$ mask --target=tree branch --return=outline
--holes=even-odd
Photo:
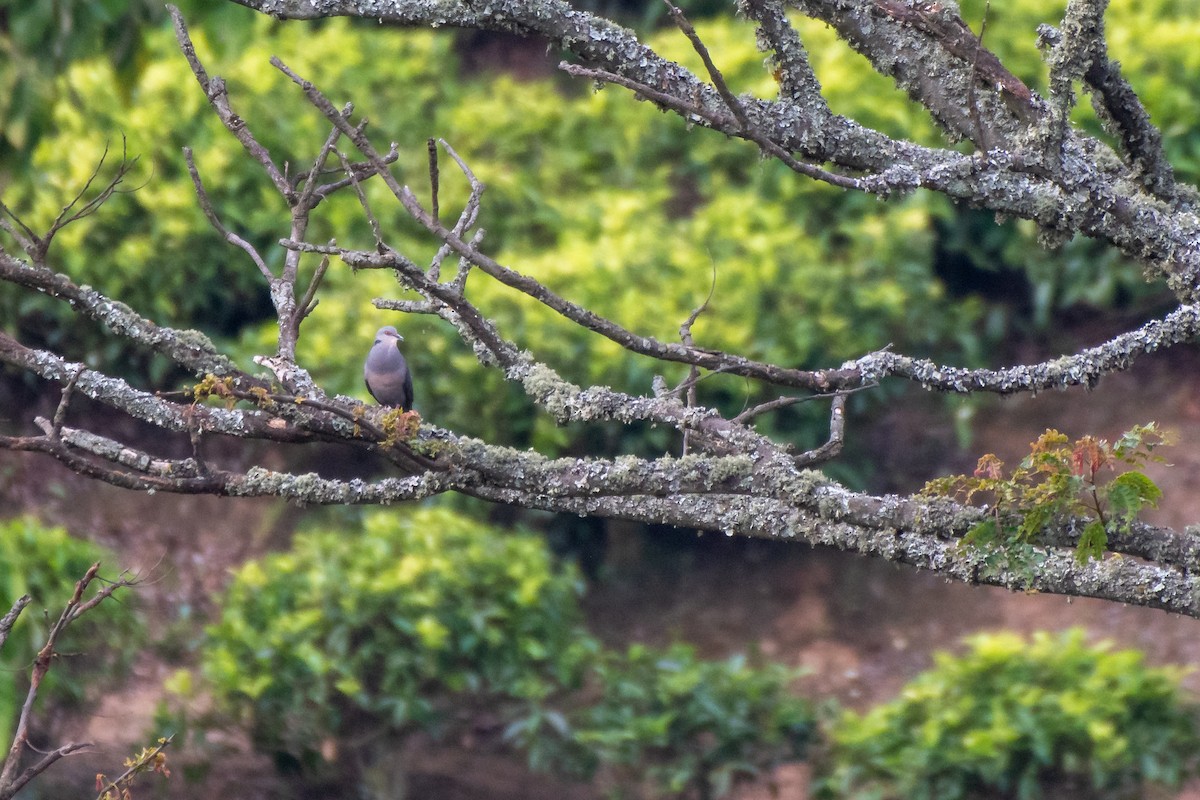
[[[34,419],[42,435],[0,436],[0,448],[41,452],[86,475],[128,488],[238,496],[276,496],[307,504],[391,503],[451,492],[551,512],[595,515],[827,545],[931,569],[954,579],[1129,602],[1200,617],[1200,541],[1196,535],[1143,526],[1109,537],[1114,556],[1081,566],[1074,559],[1079,520],[1055,520],[1043,531],[1044,564],[1033,574],[989,570],[959,540],[984,512],[942,501],[855,493],[804,467],[836,457],[846,436],[845,396],[894,376],[939,391],[1006,394],[1096,383],[1100,376],[1125,369],[1140,355],[1195,340],[1200,332],[1200,219],[1172,186],[1153,129],[1097,65],[1112,69],[1102,48],[1102,3],[1074,0],[1067,17],[1081,25],[1057,57],[1087,53],[1055,67],[1051,103],[1033,94],[988,51],[949,5],[881,0],[799,0],[798,9],[828,23],[929,111],[950,136],[975,139],[974,155],[894,139],[830,112],[797,34],[778,0],[745,0],[780,71],[781,100],[734,95],[705,45],[680,12],[672,14],[704,62],[707,81],[663,58],[622,28],[557,0],[485,5],[462,0],[429,3],[288,0],[242,0],[283,19],[344,14],[415,26],[455,25],[539,36],[573,54],[567,73],[621,85],[690,120],[749,142],[801,175],[884,197],[921,188],[1037,224],[1051,234],[1083,233],[1145,260],[1151,273],[1166,278],[1183,304],[1163,318],[1056,360],[997,369],[965,369],[880,350],[835,368],[803,371],[695,345],[690,328],[703,306],[681,327],[679,343],[640,336],[483,253],[483,184],[449,143],[438,141],[469,184],[469,195],[456,216],[446,209],[432,152],[429,208],[392,173],[399,148],[379,151],[348,105],[336,108],[316,86],[273,58],[329,123],[328,133],[299,177],[288,178],[232,109],[225,85],[200,63],[178,10],[171,10],[181,49],[218,118],[268,176],[288,207],[282,269],[273,276],[260,255],[254,263],[270,284],[280,332],[277,353],[255,359],[274,374],[271,382],[242,372],[203,335],[163,327],[50,269],[36,236],[5,208],[0,222],[33,263],[0,252],[0,278],[32,292],[46,292],[140,347],[160,353],[203,379],[192,391],[157,395],[0,332],[0,362],[66,387],[54,420]],[[376,306],[436,316],[451,326],[484,368],[498,369],[556,423],[660,424],[688,437],[687,456],[554,458],[474,440],[386,409],[327,394],[295,359],[295,344],[334,257],[353,269],[386,269],[421,300],[377,299]],[[692,374],[673,392],[660,380],[651,396],[571,383],[500,329],[468,298],[466,279],[474,271],[537,301],[567,322],[659,364],[686,364]],[[101,433],[65,425],[69,399],[86,396],[168,432],[258,439],[279,444],[329,442],[389,459],[404,476],[347,481],[256,466],[235,471],[194,458],[164,458]],[[832,395],[828,441],[800,455],[753,429],[754,417],[789,404]],[[306,242],[310,213],[333,191],[353,187],[374,239],[371,251]],[[704,373],[736,375],[810,395],[767,401],[731,418],[696,403]],[[1093,82],[1124,133],[1127,162],[1068,123],[1069,91],[1078,77]],[[366,200],[368,180],[379,180],[438,250],[425,264],[399,249]],[[322,257],[301,293],[301,258]],[[196,174],[198,202],[223,230]],[[451,255],[459,259],[456,274],[442,278],[442,264]],[[226,409],[201,403],[211,395],[225,401]]]
[[[21,708],[8,753],[0,770],[0,800],[9,800],[31,781],[63,757],[91,745],[84,743],[69,743],[44,754],[42,758],[18,774],[28,742],[28,733],[34,705],[42,683],[55,658],[58,639],[74,620],[96,607],[118,590],[135,585],[136,581],[123,576],[102,586],[91,598],[84,600],[84,594],[91,583],[97,579],[100,563],[93,564],[81,580],[76,583],[74,594],[48,632],[45,642],[35,658],[28,691]],[[19,608],[15,606],[10,614],[14,621]]]

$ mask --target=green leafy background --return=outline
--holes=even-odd
[[[266,58],[274,53],[339,103],[354,100],[381,145],[395,139],[402,150],[397,174],[427,196],[425,140],[445,137],[488,186],[481,223],[488,231],[485,249],[502,262],[637,332],[675,340],[680,322],[714,290],[708,309],[694,328],[698,343],[789,366],[830,366],[889,344],[903,351],[973,365],[1010,334],[1039,329],[1063,308],[1129,308],[1138,315],[1156,310],[1162,291],[1144,283],[1136,266],[1087,241],[1044,252],[1028,224],[995,221],[925,193],[886,204],[799,178],[777,163],[760,159],[750,145],[689,126],[618,89],[599,90],[552,75],[537,80],[465,72],[451,35],[330,22],[282,24],[238,8],[195,9],[193,34],[210,70],[227,78],[235,107],[279,162],[300,170],[325,136],[325,124]],[[283,258],[275,242],[287,234],[283,203],[209,111],[164,23],[140,28],[135,55],[123,60],[109,50],[64,61],[44,123],[9,166],[5,200],[36,228],[44,226],[90,174],[107,146],[111,163],[124,145],[139,161],[122,194],[94,217],[63,232],[53,254],[59,269],[168,324],[197,328],[234,342],[242,358],[274,349],[266,288],[243,253],[221,241],[202,219],[179,148],[191,146],[216,207],[227,224],[261,249],[273,267]],[[369,299],[401,294],[389,275],[352,272],[337,264],[302,335],[300,359],[330,391],[361,394],[358,361],[375,327],[393,322],[405,333],[418,384],[417,406],[428,418],[462,431],[550,449],[661,450],[663,433],[557,430],[494,373],[483,370],[446,327],[432,319],[376,312]],[[1164,129],[1182,178],[1195,178],[1194,137],[1187,131],[1197,83],[1176,79],[1197,69],[1193,48],[1138,48],[1142,38],[1180,40],[1200,22],[1171,13],[1172,4],[1117,5],[1108,14],[1113,46]],[[656,371],[678,380],[683,372],[625,354],[605,340],[582,333],[525,298],[476,275],[470,295],[515,340],[575,380],[646,392]],[[832,108],[892,134],[940,143],[929,118],[817,23],[798,21]],[[161,382],[176,380],[165,364],[128,349],[43,298],[0,289],[0,316],[27,341],[64,347],[69,354]],[[734,89],[772,98],[776,90],[748,23],[715,17],[698,27]],[[1035,87],[1044,83],[1044,69],[1031,39],[1036,22],[1053,21],[1058,10],[1027,1],[991,7],[987,42]],[[309,238],[370,247],[370,233],[351,193],[320,208]],[[377,186],[369,196],[391,243],[420,260],[434,248]],[[808,404],[773,416],[762,424],[805,447],[822,440],[825,410]],[[761,399],[758,390],[725,375],[702,382],[702,399],[731,412]],[[699,61],[682,35],[669,28],[645,34],[651,46],[699,71]],[[443,209],[461,204],[467,187],[444,163]],[[1021,288],[1017,296],[980,290],[988,273]],[[1097,128],[1085,101],[1078,114]],[[983,12],[967,5],[968,20]]]

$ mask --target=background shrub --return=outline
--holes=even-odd
[[[477,711],[505,723],[503,740],[524,753],[532,768],[588,778],[603,768],[620,787],[653,786],[654,796],[692,794],[711,799],[725,794],[735,781],[800,754],[813,732],[813,712],[807,703],[787,693],[795,672],[779,666],[753,667],[740,658],[706,662],[682,644],[663,651],[637,646],[624,653],[605,651],[581,624],[579,579],[573,569],[556,566],[539,538],[504,532],[445,510],[421,509],[410,513],[368,512],[363,530],[352,533],[318,530],[297,535],[291,550],[242,566],[223,600],[220,620],[208,629],[202,671],[219,702],[249,729],[256,747],[273,755],[281,768],[328,775],[333,768],[320,746],[331,739],[340,743],[337,781],[371,779],[371,764],[400,762],[403,737],[418,730],[442,735],[470,722]]]
[[[938,654],[935,667],[910,682],[896,699],[861,715],[847,712],[832,729],[831,773],[824,783],[824,797],[923,800],[964,800],[968,798],[1016,798],[1020,800],[1061,797],[1140,798],[1147,783],[1176,785],[1195,772],[1200,735],[1195,706],[1180,695],[1178,669],[1146,667],[1141,652],[1130,650],[1111,652],[1106,645],[1088,646],[1080,629],[1057,635],[1038,633],[1029,642],[1011,633],[981,635],[968,639],[969,651],[961,656]]]
[[[368,513],[362,532],[312,531],[298,535],[290,552],[271,555],[240,568],[223,601],[220,620],[208,629],[202,671],[219,697],[249,725],[256,746],[293,765],[317,766],[320,741],[378,729],[401,735],[420,729],[437,732],[453,723],[453,713],[474,704],[540,700],[579,681],[582,663],[595,645],[580,633],[579,582],[572,570],[555,570],[539,540],[525,535],[500,535],[469,519],[444,511],[423,509],[411,514]]]
[[[19,617],[0,653],[0,743],[6,749],[28,689],[29,671],[35,656],[45,643],[48,631],[74,592],[75,584],[96,561],[114,565],[113,556],[95,544],[69,536],[64,528],[44,526],[28,516],[0,522],[0,616],[7,612],[21,595],[29,594],[33,601]],[[143,630],[128,596],[119,603],[107,602],[69,627],[59,642],[59,653],[76,653],[76,657],[59,659],[43,681],[39,703],[76,703],[83,699],[88,686],[98,690],[129,661],[140,643]]]
[[[663,651],[634,644],[626,653],[610,653],[597,664],[601,698],[580,711],[575,725],[574,740],[598,762],[639,783],[649,779],[648,797],[687,796],[705,799],[726,796],[737,780],[757,776],[781,762],[800,760],[815,735],[815,715],[810,703],[789,693],[789,685],[797,676],[796,671],[777,664],[753,666],[741,655],[720,662],[701,659],[692,647],[678,643]]]

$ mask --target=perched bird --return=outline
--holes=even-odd
[[[364,364],[364,378],[368,392],[382,405],[399,406],[404,412],[411,411],[414,397],[411,374],[406,361],[399,349],[399,342],[404,340],[393,326],[385,326],[378,330],[372,347]]]

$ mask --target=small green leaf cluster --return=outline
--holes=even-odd
[[[114,563],[111,555],[95,544],[71,537],[64,528],[44,526],[29,516],[0,522],[0,616],[7,612],[21,595],[29,594],[33,601],[19,617],[0,653],[0,742],[5,748],[28,688],[29,668],[35,656],[45,643],[50,627],[74,592],[76,583],[96,561]],[[140,620],[127,601],[107,604],[74,623],[59,640],[59,652],[86,653],[86,657],[61,660],[47,673],[39,696],[51,703],[77,703],[84,698],[87,684],[97,684],[96,675],[119,675],[134,653],[143,634]]]
[[[982,456],[973,475],[951,475],[928,482],[921,492],[928,496],[949,496],[967,503],[986,501],[990,506],[988,516],[973,527],[962,543],[981,547],[993,557],[984,566],[1012,566],[1013,560],[1028,565],[1040,535],[1049,524],[1068,516],[1089,517],[1080,534],[1075,554],[1081,563],[1103,557],[1110,534],[1127,532],[1143,509],[1156,507],[1163,492],[1141,469],[1150,461],[1162,461],[1152,453],[1168,439],[1154,422],[1133,427],[1113,443],[1088,435],[1075,441],[1051,428],[1031,444],[1031,453],[1008,475],[1001,460],[992,453]]]
[[[1179,670],[1147,667],[1139,651],[1110,651],[1108,645],[1088,646],[1080,630],[1057,635],[1038,633],[1029,641],[1008,633],[975,636],[964,656],[937,655],[936,666],[906,685],[899,698],[863,714],[847,713],[833,727],[829,774],[823,781],[821,797],[861,800],[979,800],[986,797],[1013,800],[1084,796],[1104,800],[1142,797],[1147,784],[1175,786],[1196,772],[1200,733],[1195,707],[1181,698]]]
[[[445,510],[426,508],[409,514],[367,513],[362,532],[312,531],[297,535],[291,551],[246,564],[237,573],[222,603],[221,619],[208,629],[201,667],[215,698],[250,730],[255,746],[285,765],[318,776],[342,767],[354,781],[355,757],[331,765],[321,743],[336,741],[347,747],[393,743],[420,729],[435,735],[450,733],[481,709],[505,722],[504,740],[525,754],[532,768],[585,777],[605,769],[620,784],[652,783],[660,793],[678,794],[700,787],[718,797],[737,779],[800,752],[815,727],[810,706],[787,692],[795,673],[782,667],[754,668],[740,659],[709,663],[685,645],[661,651],[635,646],[627,654],[605,650],[582,625],[579,578],[572,569],[556,569],[540,538],[506,533]],[[386,757],[400,758],[397,745]]]

